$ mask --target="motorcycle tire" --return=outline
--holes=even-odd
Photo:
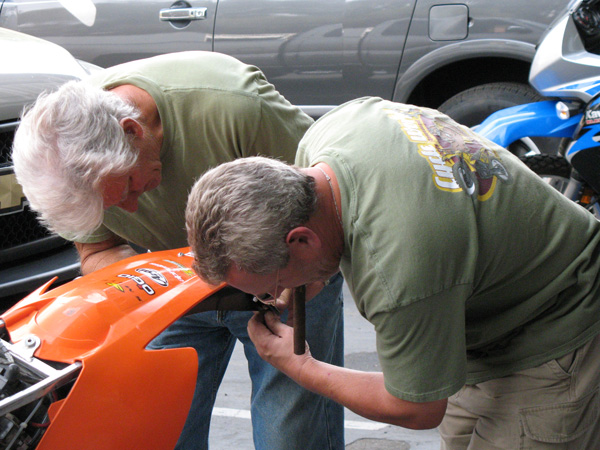
[[[570,179],[572,168],[566,159],[560,155],[537,154],[521,157],[521,161],[546,182],[558,190],[563,193]]]
[[[457,122],[469,127],[473,127],[479,124],[490,115],[498,110],[523,104],[541,101],[546,99],[530,86],[526,84],[514,82],[497,82],[485,84],[468,89],[457,94],[446,101],[439,106],[439,111],[447,115]],[[550,154],[556,154],[559,146],[559,138],[539,138],[526,138],[511,144],[508,148],[512,153],[520,157],[529,154],[545,153]]]
[[[522,104],[540,101],[545,99],[540,95],[531,87],[526,84],[513,82],[498,82],[496,83],[489,83],[474,87],[461,92],[452,97],[440,105],[439,110],[461,124],[471,127],[477,125],[490,115],[498,110]]]

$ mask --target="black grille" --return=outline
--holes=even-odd
[[[29,244],[41,239],[50,236],[49,232],[42,226],[39,223],[34,212],[25,207],[23,211],[0,216],[0,251],[8,249],[25,244]],[[16,127],[5,128],[0,130],[0,168],[11,167],[10,157],[15,130]]]
[[[10,157],[13,141],[15,129],[11,127],[9,130],[0,130],[0,167],[8,167],[10,164]]]
[[[35,214],[29,208],[25,207],[24,211],[4,216],[0,216],[0,235],[3,236],[1,241],[2,243],[0,249],[5,250],[20,245],[28,243],[50,236],[50,233],[38,221]]]

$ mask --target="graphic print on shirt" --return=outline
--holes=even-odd
[[[422,109],[413,108],[405,111],[386,109],[389,117],[397,122],[408,139],[418,145],[418,153],[427,160],[433,172],[432,178],[435,186],[442,190],[450,192],[463,192],[481,201],[485,201],[491,197],[498,181],[509,184],[512,179],[495,150],[484,145],[473,132],[466,128],[458,126],[447,118],[442,116],[434,117],[424,114]]]

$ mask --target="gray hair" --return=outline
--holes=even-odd
[[[223,282],[232,263],[248,273],[266,274],[286,266],[290,257],[285,238],[289,231],[307,222],[317,207],[314,178],[303,173],[297,168],[276,160],[262,157],[248,157],[223,164],[207,172],[195,183],[190,194],[186,211],[186,224],[189,243],[195,255],[194,269],[202,279],[212,284]]]
[[[139,111],[115,94],[81,81],[70,81],[54,92],[40,95],[34,105],[24,112],[14,140],[12,156],[16,176],[32,209],[38,213],[40,219],[50,230],[76,240],[96,229],[102,223],[104,211],[100,182],[107,175],[119,176],[128,172],[137,162],[138,154],[119,122],[124,118],[139,119]]]

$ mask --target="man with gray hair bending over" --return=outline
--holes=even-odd
[[[444,449],[460,450],[569,449],[600,449],[600,337],[600,221],[548,185],[508,152],[435,111],[366,97],[341,106],[319,119],[306,133],[297,152],[296,167],[269,158],[255,157],[228,162],[206,173],[195,185],[188,201],[186,221],[197,273],[211,283],[224,281],[246,292],[278,294],[281,290],[329,278],[340,266],[360,313],[374,325],[382,373],[368,373],[333,366],[313,355],[311,347],[301,356],[292,351],[293,331],[273,313],[255,314],[247,327],[260,355],[304,387],[340,403],[366,418],[415,429],[439,427]]]
[[[184,221],[187,196],[196,179],[211,167],[238,158],[260,154],[292,162],[300,139],[313,121],[281,96],[258,69],[221,54],[205,52],[186,52],[159,56],[120,65],[101,71],[82,81],[67,83],[54,93],[42,96],[24,116],[15,138],[13,157],[16,174],[32,207],[50,229],[74,241],[80,254],[84,275],[135,253],[129,243],[154,251],[187,246]],[[191,347],[197,349],[199,366],[196,389],[188,418],[176,448],[190,450],[207,449],[210,419],[217,392],[237,339],[243,343],[252,382],[251,412],[255,447],[260,450],[288,450],[292,441],[297,448],[342,450],[344,446],[343,408],[302,388],[260,358],[246,332],[251,312],[213,311],[184,316],[151,343],[150,348]],[[314,287],[318,289],[327,284],[306,309],[307,338],[313,350],[321,358],[337,365],[343,364],[342,277],[332,273],[332,279]]]

